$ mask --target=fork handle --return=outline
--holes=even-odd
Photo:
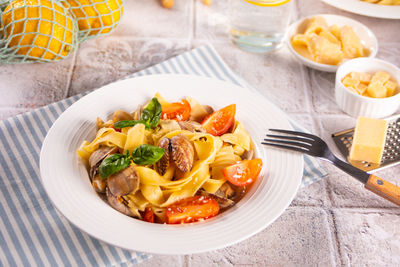
[[[386,199],[394,203],[395,204],[400,206],[400,187],[397,186],[387,181],[372,174],[371,174],[368,179],[365,185],[365,188]]]

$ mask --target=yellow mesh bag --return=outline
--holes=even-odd
[[[60,60],[66,58],[77,46],[77,37],[78,27],[74,17],[69,10],[68,6],[64,1],[52,0],[0,0],[0,7],[1,11],[0,16],[0,62],[8,63],[47,62]]]
[[[123,12],[123,0],[66,0],[70,6],[70,10],[74,15],[78,23],[79,30],[78,37],[80,41],[84,41],[91,38],[101,35],[107,34],[114,30],[118,24],[122,16]]]

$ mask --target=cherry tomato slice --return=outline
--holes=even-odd
[[[180,121],[186,121],[190,116],[191,111],[191,107],[188,101],[184,99],[180,102],[173,103],[166,105],[162,106],[162,114],[161,118],[164,119],[168,119]]]
[[[251,160],[244,160],[230,166],[223,168],[222,171],[225,177],[228,181],[234,185],[239,186],[244,186],[248,185],[252,183],[256,180],[260,173],[262,168],[262,164],[263,164],[261,159],[255,159]]]
[[[113,125],[112,127],[113,129],[118,132],[121,132],[121,129],[115,128]]]
[[[166,210],[166,224],[175,224],[195,222],[201,219],[207,219],[214,216],[218,214],[219,210],[219,206],[216,200],[206,196],[193,196],[178,201],[170,205]]]
[[[149,207],[146,207],[145,212],[143,217],[144,221],[151,222],[149,223],[154,223],[154,214],[153,210]]]
[[[235,120],[236,106],[237,105],[233,104],[228,106],[214,112],[203,120],[202,124],[203,128],[207,131],[206,132],[215,136],[219,136],[225,133],[230,129],[233,124]]]

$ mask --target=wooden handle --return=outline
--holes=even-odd
[[[365,183],[365,188],[386,199],[394,203],[395,204],[400,206],[400,187],[397,186],[387,181],[372,174],[371,174],[366,184]]]

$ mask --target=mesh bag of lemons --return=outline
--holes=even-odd
[[[17,63],[40,62],[48,62],[60,60],[65,58],[72,53],[79,43],[97,36],[107,34],[114,30],[118,24],[123,12],[123,0],[0,0],[0,63]]]

